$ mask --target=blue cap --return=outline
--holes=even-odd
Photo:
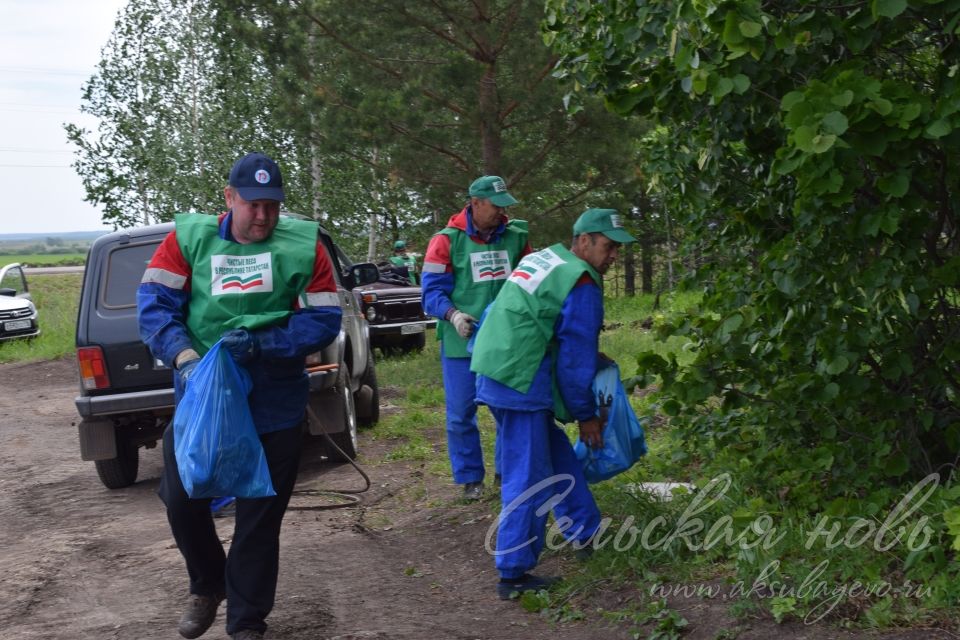
[[[249,201],[262,200],[272,200],[280,202],[284,201],[283,181],[279,167],[273,160],[261,153],[250,153],[237,160],[230,172],[229,183],[243,200]]]

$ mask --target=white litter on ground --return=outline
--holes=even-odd
[[[682,482],[644,482],[640,483],[632,483],[625,485],[626,489],[635,495],[639,493],[646,493],[662,501],[670,501],[677,493],[691,493],[696,489],[694,484]]]

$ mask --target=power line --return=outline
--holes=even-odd
[[[85,76],[89,76],[91,72],[87,71],[51,68],[29,67],[0,66],[0,72],[13,73],[33,73],[51,75]]]
[[[0,164],[0,168],[74,168],[70,165],[35,165],[13,164]]]
[[[0,152],[5,153],[73,153],[73,151],[66,149],[33,149],[0,147]]]

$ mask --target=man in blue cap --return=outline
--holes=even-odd
[[[437,334],[441,344],[441,357],[446,406],[446,424],[448,451],[454,482],[463,486],[465,499],[476,500],[482,496],[485,470],[476,414],[475,377],[470,370],[470,355],[466,348],[477,318],[498,293],[512,270],[523,256],[530,252],[525,221],[507,219],[505,209],[518,203],[510,194],[503,179],[498,176],[481,176],[470,185],[468,204],[448,221],[447,226],[431,238],[424,260],[422,280],[422,304],[425,312],[438,318]]]
[[[137,295],[141,337],[156,357],[174,369],[175,398],[178,404],[200,358],[222,337],[224,347],[249,374],[253,385],[247,401],[265,453],[276,497],[236,500],[235,528],[228,556],[224,551],[211,516],[210,499],[191,499],[182,485],[175,455],[173,426],[168,426],[163,437],[164,469],[159,490],[176,543],[184,559],[189,577],[190,596],[178,628],[184,638],[199,638],[213,623],[221,600],[227,599],[226,630],[234,640],[262,639],[274,600],[278,574],[280,526],[296,479],[309,384],[304,371],[305,356],[333,342],[341,328],[341,312],[331,261],[318,237],[317,223],[278,217],[284,196],[282,175],[276,163],[261,153],[250,153],[234,163],[224,194],[228,211],[220,215],[178,214],[175,229],[161,243],[144,273]]]
[[[472,369],[477,375],[477,402],[488,405],[500,426],[502,489],[495,564],[501,577],[496,589],[500,598],[507,599],[514,593],[546,588],[558,579],[530,574],[544,546],[548,509],[543,506],[550,500],[558,526],[568,540],[580,545],[587,544],[600,527],[600,514],[566,434],[554,422],[578,422],[580,439],[590,447],[603,447],[603,423],[592,388],[600,357],[599,336],[603,320],[602,276],[615,261],[621,244],[635,241],[622,227],[619,216],[613,209],[588,209],[576,220],[571,250],[559,243],[525,257],[509,276],[476,336],[472,357]]]

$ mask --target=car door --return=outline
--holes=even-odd
[[[20,299],[31,300],[26,276],[21,265],[17,263],[13,263],[5,266],[0,269],[0,294]]]

